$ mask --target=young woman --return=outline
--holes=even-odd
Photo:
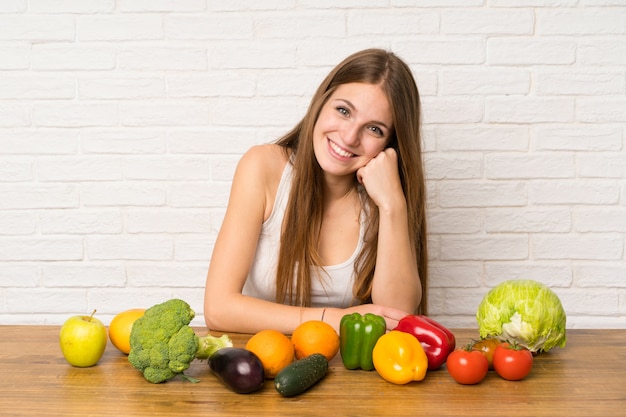
[[[252,147],[240,160],[234,176],[229,204],[213,253],[206,283],[204,313],[207,326],[213,330],[253,333],[263,329],[274,329],[289,334],[303,321],[322,320],[338,329],[341,316],[353,312],[384,315],[390,330],[405,314],[426,313],[427,249],[426,242],[425,189],[421,157],[419,93],[409,67],[393,53],[377,49],[369,49],[351,55],[338,65],[319,86],[303,119],[277,143]]]

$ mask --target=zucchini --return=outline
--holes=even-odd
[[[325,356],[318,353],[316,353],[296,361],[282,369],[276,376],[274,380],[274,384],[277,391],[282,395],[286,397],[290,397],[300,394],[310,388],[324,377],[328,370],[328,364],[329,362]]]

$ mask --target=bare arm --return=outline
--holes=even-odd
[[[273,206],[272,191],[274,182],[278,181],[272,167],[282,161],[277,150],[267,146],[251,148],[241,159],[236,169],[227,210],[215,244],[205,286],[204,313],[207,326],[211,329],[228,331],[251,332],[261,328],[271,328],[284,329],[293,327],[299,316],[285,306],[244,296],[242,290],[254,259],[257,244],[262,224]]]
[[[421,287],[414,247],[410,239],[408,225],[406,201],[402,190],[398,172],[397,157],[395,150],[388,148],[373,159],[364,167],[357,172],[358,177],[379,209],[379,232],[377,252],[377,261],[372,290],[372,303],[388,306],[392,306],[413,313],[421,301]]]

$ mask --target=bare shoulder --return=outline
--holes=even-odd
[[[288,154],[282,146],[272,144],[254,146],[247,151],[240,160],[236,171],[231,195],[235,195],[238,201],[245,201],[245,210],[249,211],[254,205],[259,204],[263,220],[267,220],[273,209],[274,202],[283,172],[289,158]]]
[[[247,151],[242,157],[238,165],[238,170],[245,172],[245,175],[254,175],[258,181],[271,186],[275,181],[279,181],[284,167],[288,160],[288,155],[281,146],[274,144],[255,145]]]

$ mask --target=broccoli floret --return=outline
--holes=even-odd
[[[175,372],[182,372],[189,368],[191,362],[195,359],[199,346],[198,337],[194,337],[195,333],[193,329],[188,326],[183,326],[179,331],[172,336],[168,343],[169,353],[169,368]]]
[[[233,346],[232,340],[226,334],[219,337],[209,335],[199,338],[189,324],[196,314],[185,301],[178,299],[172,299],[153,306],[146,310],[143,316],[134,322],[130,336],[130,351],[128,359],[132,366],[140,370],[148,381],[154,383],[164,382],[187,370],[194,359],[207,359],[220,348]]]

